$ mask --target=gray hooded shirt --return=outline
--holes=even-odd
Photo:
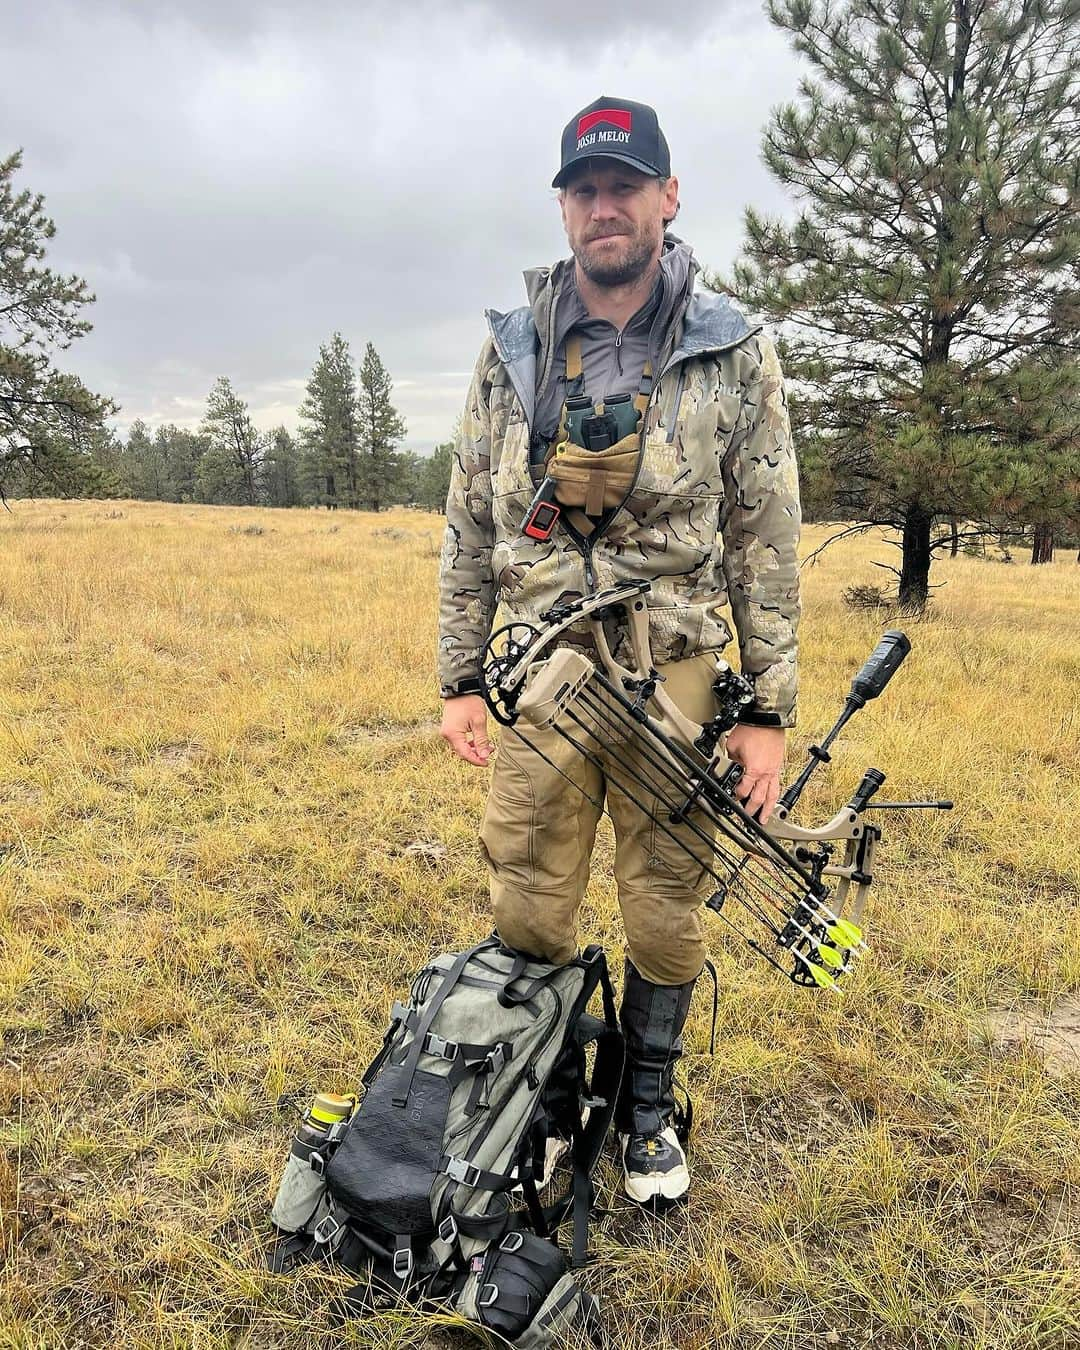
[[[649,298],[620,331],[608,320],[590,317],[576,285],[573,260],[561,262],[554,280],[554,301],[543,290],[550,274],[547,268],[527,273],[525,277],[539,332],[548,304],[554,305],[554,338],[550,361],[538,366],[535,417],[531,458],[534,463],[542,459],[557,430],[566,393],[565,341],[573,331],[581,337],[584,392],[594,403],[613,395],[639,393],[646,358],[650,361],[655,376],[674,347],[676,332],[692,292],[696,266],[689,246],[670,235],[666,237],[656,280]]]

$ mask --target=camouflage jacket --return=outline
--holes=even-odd
[[[798,481],[781,370],[772,340],[717,294],[694,293],[678,321],[671,352],[655,384],[644,420],[642,453],[635,483],[608,525],[582,545],[560,526],[546,543],[524,536],[521,525],[543,470],[529,468],[529,449],[538,369],[551,368],[534,304],[505,314],[487,311],[490,334],[477,361],[455,449],[440,574],[439,671],[443,698],[478,690],[482,651],[500,604],[506,620],[533,622],[552,606],[628,579],[650,579],[650,644],[657,664],[726,648],[733,634],[718,610],[728,603],[739,639],[742,672],[754,680],[755,704],[743,720],[765,725],[794,726],[797,693],[796,636],[800,609],[796,552],[800,525]],[[542,275],[548,288],[557,288],[561,264]]]

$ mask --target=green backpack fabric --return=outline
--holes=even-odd
[[[515,1346],[543,1350],[573,1326],[598,1335],[596,1301],[582,1290],[573,1271],[585,1262],[593,1172],[610,1125],[623,1068],[624,1049],[604,953],[594,946],[566,965],[552,965],[504,948],[496,936],[470,949],[433,958],[414,978],[407,1003],[395,1003],[381,1050],[363,1075],[361,1099],[350,1117],[330,1130],[325,1145],[311,1153],[311,1167],[322,1183],[307,1191],[311,1211],[283,1231],[271,1264],[285,1270],[297,1261],[327,1256],[362,1276],[347,1301],[355,1313],[401,1298],[419,1307],[449,1308]],[[568,1144],[567,1184],[552,1200],[540,1194],[550,1138]],[[573,1220],[570,1260],[551,1239],[565,1219]],[[592,1016],[586,1007],[599,991],[603,1016]],[[277,1202],[274,1221],[283,1226]]]

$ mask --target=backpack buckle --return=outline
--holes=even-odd
[[[476,1187],[480,1179],[480,1169],[476,1166],[459,1157],[450,1157],[444,1169],[445,1173],[454,1181],[470,1187]]]
[[[454,1243],[458,1236],[458,1227],[452,1215],[446,1218],[440,1225],[437,1231],[440,1240],[449,1245]]]
[[[333,1241],[334,1237],[340,1232],[344,1225],[332,1214],[328,1214],[320,1222],[312,1232],[313,1241],[317,1244],[327,1244]]]
[[[425,1048],[429,1054],[447,1060],[452,1060],[456,1058],[458,1051],[458,1044],[432,1032],[427,1035]]]
[[[509,1048],[505,1042],[499,1042],[487,1056],[486,1065],[487,1072],[498,1073],[512,1056],[508,1052]]]
[[[494,1283],[489,1283],[482,1286],[478,1292],[476,1298],[477,1307],[486,1308],[491,1306],[498,1300],[499,1294],[498,1286]]]
[[[414,1259],[411,1247],[403,1246],[396,1249],[393,1256],[392,1267],[395,1278],[404,1283],[411,1275],[414,1263]]]
[[[319,1177],[323,1177],[325,1173],[326,1163],[326,1159],[322,1153],[313,1151],[309,1156],[309,1165],[312,1171]]]
[[[518,1251],[524,1244],[524,1235],[519,1231],[515,1230],[506,1233],[500,1241],[499,1246],[500,1251],[511,1253]]]

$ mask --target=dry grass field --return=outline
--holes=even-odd
[[[429,953],[478,941],[490,928],[476,834],[487,774],[452,761],[437,735],[433,659],[439,518],[403,511],[377,517],[133,503],[15,502],[0,527],[0,1346],[300,1350],[300,1346],[453,1347],[471,1343],[462,1331],[396,1314],[341,1326],[329,1311],[341,1278],[321,1268],[279,1281],[261,1265],[269,1196],[284,1159],[292,1118],[278,1098],[352,1087],[381,1037],[390,1004]],[[973,1348],[1080,1346],[1080,1071],[1068,1022],[1080,1023],[1080,569],[1069,554],[1043,569],[966,557],[941,562],[929,616],[906,625],[915,649],[886,695],[852,722],[799,816],[814,820],[845,800],[868,763],[889,771],[888,796],[954,796],[955,812],[889,814],[867,926],[871,948],[842,999],[798,991],[710,928],[721,982],[718,1046],[707,1055],[707,996],[693,1011],[684,1070],[698,1105],[693,1203],[659,1225],[621,1201],[606,1161],[589,1273],[617,1350],[841,1346]],[[891,554],[879,540],[841,542],[806,574],[801,719],[791,763],[831,724],[852,676],[888,619],[842,607],[844,585],[881,579],[869,560]],[[622,961],[605,834],[584,914],[584,932]]]

